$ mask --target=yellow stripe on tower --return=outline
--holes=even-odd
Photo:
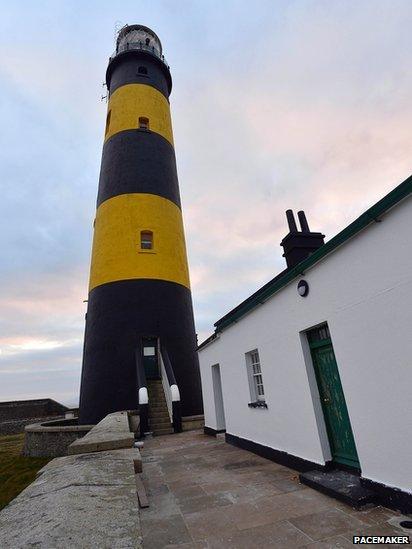
[[[111,282],[130,279],[157,279],[175,282],[190,288],[184,232],[181,210],[172,201],[153,194],[134,193],[119,195],[103,202],[97,211],[93,244],[90,280],[90,290],[100,285]],[[140,247],[140,232],[148,230],[153,232],[153,250],[142,251]]]
[[[117,88],[110,97],[108,108],[108,127],[106,128],[105,141],[117,133],[125,130],[136,129],[139,127],[139,118],[142,117],[149,119],[149,129],[161,135],[173,145],[173,136],[169,103],[163,94],[153,87],[142,84],[129,84]]]

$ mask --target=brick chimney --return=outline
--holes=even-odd
[[[299,231],[297,227],[293,212],[292,210],[287,210],[286,213],[289,229],[289,233],[282,239],[281,246],[283,247],[284,251],[283,257],[285,257],[288,268],[292,268],[310,255],[316,250],[324,244],[324,235],[318,232],[311,232],[308,225],[304,211],[299,211],[297,215],[299,220],[301,230]]]

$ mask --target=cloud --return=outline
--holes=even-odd
[[[157,3],[139,1],[139,19],[160,34],[175,82],[171,100],[176,149],[197,326],[200,341],[210,333],[215,321],[284,268],[280,242],[286,232],[285,209],[306,210],[310,227],[331,237],[410,174],[412,109],[412,76],[409,57],[412,7],[409,1],[365,1],[353,8],[351,3],[314,1],[291,2],[263,0],[253,8],[243,2],[185,2],[183,8],[167,1]],[[21,7],[9,6],[3,18],[1,78],[2,88],[0,154],[2,197],[0,204],[0,244],[2,249],[0,303],[0,399],[48,396],[74,401],[78,393],[91,239],[106,104],[100,101],[107,57],[111,53],[115,21],[135,22],[135,3],[127,0],[121,7],[93,1],[80,8],[78,2],[43,2],[34,9],[26,6],[23,24]],[[21,30],[15,39],[16,21]]]

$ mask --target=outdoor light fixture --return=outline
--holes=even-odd
[[[308,295],[309,291],[309,287],[308,283],[304,280],[300,280],[297,286],[297,288],[298,292],[301,297],[305,297]]]

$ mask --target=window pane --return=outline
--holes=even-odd
[[[309,342],[312,343],[325,340],[330,338],[330,333],[327,324],[326,324],[319,327],[309,331],[307,334]]]
[[[149,231],[142,231],[140,236],[141,240],[141,248],[144,249],[152,249],[153,245],[153,235],[154,234]]]
[[[264,394],[263,379],[261,369],[259,354],[258,350],[255,350],[247,353],[247,362],[248,370],[250,378],[251,386],[251,396],[252,400],[264,400]]]
[[[155,347],[144,347],[143,350],[143,355],[146,356],[155,356]]]
[[[139,117],[138,123],[138,127],[141,129],[149,129],[149,119],[145,117]]]

